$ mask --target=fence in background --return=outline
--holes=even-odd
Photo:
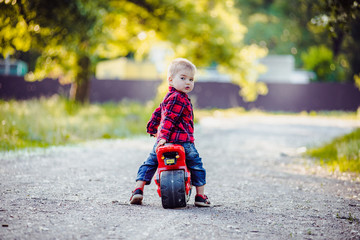
[[[255,108],[267,111],[287,111],[291,112],[329,110],[356,111],[360,104],[360,91],[352,84],[328,83],[295,84],[275,83],[268,83],[269,93],[265,96],[259,96],[255,102],[245,103],[239,95],[239,86],[229,83],[207,82],[197,82],[193,91],[190,95],[194,104],[198,108],[220,108],[243,107],[246,109],[251,109]],[[117,102],[126,99],[144,102],[151,100],[155,95],[160,81],[151,81],[99,80],[93,79],[91,83],[90,102],[101,102],[99,103],[110,101]],[[22,99],[38,98],[42,96],[50,96],[54,94],[61,94],[67,96],[71,85],[60,85],[57,80],[47,79],[40,82],[26,82],[22,77],[6,76],[0,76],[0,98],[5,100],[14,99]]]

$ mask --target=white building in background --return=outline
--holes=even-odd
[[[220,73],[218,71],[215,67],[211,68],[199,68],[196,77],[196,81],[203,82],[231,82],[231,76],[226,74]]]
[[[158,80],[159,76],[158,72],[154,64],[150,62],[146,61],[142,62],[136,62],[127,58],[123,57],[118,59],[110,60],[103,61],[97,64],[96,69],[96,78],[100,80],[104,79],[111,80]]]
[[[125,58],[121,58],[100,62],[96,67],[96,78],[99,79],[127,80],[158,80],[163,78],[166,74],[167,68],[165,59],[173,54],[169,49],[159,47],[150,52],[150,61],[137,62],[133,60]],[[269,83],[282,83],[305,84],[310,82],[310,79],[314,77],[314,73],[302,70],[295,70],[295,58],[291,55],[269,55],[264,58],[259,59],[259,63],[266,65],[267,71],[259,76],[258,81]],[[196,81],[203,82],[231,82],[231,78],[230,75],[219,73],[215,67],[213,68],[200,68],[196,77]]]
[[[266,57],[258,60],[260,63],[266,66],[267,71],[259,76],[258,81],[269,83],[283,83],[304,84],[309,83],[310,79],[314,77],[314,73],[302,70],[295,70],[295,58],[291,55],[270,55]],[[231,82],[231,78],[230,75],[223,74],[218,72],[216,68],[206,68],[204,69],[199,69],[197,77],[197,81],[208,82]]]
[[[310,79],[314,77],[314,73],[302,70],[295,70],[295,58],[291,55],[269,55],[264,58],[258,60],[260,63],[266,66],[267,71],[259,76],[258,81],[266,82],[271,83],[285,83],[304,84],[309,83]]]

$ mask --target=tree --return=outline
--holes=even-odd
[[[242,10],[241,20],[248,26],[249,30],[245,37],[245,43],[256,43],[262,46],[266,46],[271,54],[291,54],[295,57],[297,67],[302,67],[315,66],[314,63],[319,62],[316,68],[308,69],[319,73],[318,79],[324,81],[348,81],[352,79],[353,75],[360,72],[360,47],[358,43],[360,40],[360,5],[358,0],[301,0],[293,1],[271,0],[258,0],[254,1],[236,0],[236,6]],[[324,49],[324,45],[332,51],[332,60],[323,61],[320,65],[319,59],[310,60],[314,49]],[[330,73],[326,74],[320,73],[323,70]],[[306,63],[302,60],[308,55]]]
[[[356,0],[330,0],[322,1],[318,0],[316,1],[302,0],[311,7],[311,13],[312,17],[310,21],[313,33],[324,31],[327,32],[331,40],[332,50],[336,59],[342,53],[346,55],[351,67],[350,76],[352,77],[356,74],[360,73],[360,49],[359,45],[360,37],[360,3]]]
[[[317,79],[313,80],[319,81],[338,82],[345,81],[345,76],[346,70],[341,65],[341,63],[337,62],[332,50],[323,45],[318,46],[320,47],[316,46],[310,47],[308,52],[304,52],[302,55],[302,59],[304,63],[304,68],[308,70],[315,71]],[[339,56],[338,59],[343,60]]]
[[[43,1],[39,0],[31,1],[3,1],[1,8],[1,16],[3,24],[1,31],[0,43],[2,55],[12,54],[16,50],[28,51],[31,47],[41,52],[41,55],[37,61],[36,71],[26,77],[31,80],[42,79],[46,77],[60,78],[63,81],[73,81],[71,93],[71,97],[78,101],[83,102],[87,99],[89,90],[89,81],[91,74],[91,59],[94,48],[102,38],[99,14],[94,9],[100,12],[107,11],[107,6],[95,1],[87,3],[80,1]]]
[[[245,44],[255,43],[268,48],[270,54],[292,54],[295,58],[297,67],[302,67],[301,55],[311,46],[318,43],[324,43],[326,36],[325,34],[318,34],[316,35],[309,31],[308,24],[312,17],[309,6],[301,0],[294,1],[272,0],[258,0],[254,1],[240,0],[236,0],[236,7],[241,9],[241,13],[240,18],[242,22],[248,26],[248,32],[245,37]]]
[[[100,59],[124,56],[130,53],[134,53],[135,58],[140,59],[145,56],[155,42],[162,41],[169,42],[177,57],[187,57],[199,66],[206,66],[215,61],[221,70],[232,73],[235,81],[242,87],[243,96],[248,100],[252,100],[256,98],[257,93],[265,93],[266,89],[262,84],[255,81],[259,67],[254,60],[258,57],[266,54],[265,50],[253,45],[245,46],[242,42],[246,29],[239,21],[238,14],[234,8],[231,0],[225,2],[218,0],[195,2],[191,1],[153,0],[104,1],[98,0],[87,1],[83,0],[56,0],[52,1],[42,0],[27,1],[23,0],[0,0],[1,7],[0,40],[0,52],[4,55],[13,54],[15,50],[27,51],[31,48],[36,48],[41,52],[35,71],[26,77],[31,80],[40,79],[47,77],[60,78],[61,81],[72,81],[71,97],[78,101],[84,102],[88,99],[90,78],[94,73],[94,66]]]

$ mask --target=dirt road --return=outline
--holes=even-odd
[[[305,148],[325,141],[332,137],[344,134],[359,126],[358,122],[301,117],[279,116],[245,116],[227,119],[223,118],[204,118],[196,128],[196,145],[207,170],[207,185],[206,192],[213,204],[213,208],[195,208],[193,195],[185,209],[164,210],[153,183],[145,189],[144,202],[143,206],[131,206],[128,202],[138,167],[146,158],[153,144],[153,139],[142,137],[132,139],[95,141],[77,145],[7,153],[0,153],[0,239],[268,239],[360,239],[360,179],[346,174],[332,174],[317,167],[300,156]]]

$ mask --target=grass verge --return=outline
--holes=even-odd
[[[342,172],[348,171],[353,172],[360,173],[360,127],[352,132],[346,135],[336,138],[330,142],[320,147],[316,148],[309,149],[305,154],[309,156],[318,159],[322,165],[325,165],[329,167],[333,170],[338,169]]]
[[[146,124],[153,110],[151,106],[146,106],[136,103],[130,102],[80,105],[65,99],[57,96],[54,96],[50,98],[46,98],[22,101],[0,101],[0,151],[10,150],[28,147],[45,147],[53,145],[60,145],[88,140],[106,138],[122,138],[145,133]]]
[[[320,117],[335,118],[340,119],[355,120],[360,119],[360,107],[358,112],[334,111],[314,111],[306,112],[308,111],[296,112],[281,112],[283,111],[268,112],[258,109],[247,110],[241,107],[235,107],[237,108],[221,109],[195,109],[196,118],[211,117],[227,117],[225,118],[237,117],[243,115],[262,115],[269,116],[267,115],[278,116],[295,116],[316,117]]]

